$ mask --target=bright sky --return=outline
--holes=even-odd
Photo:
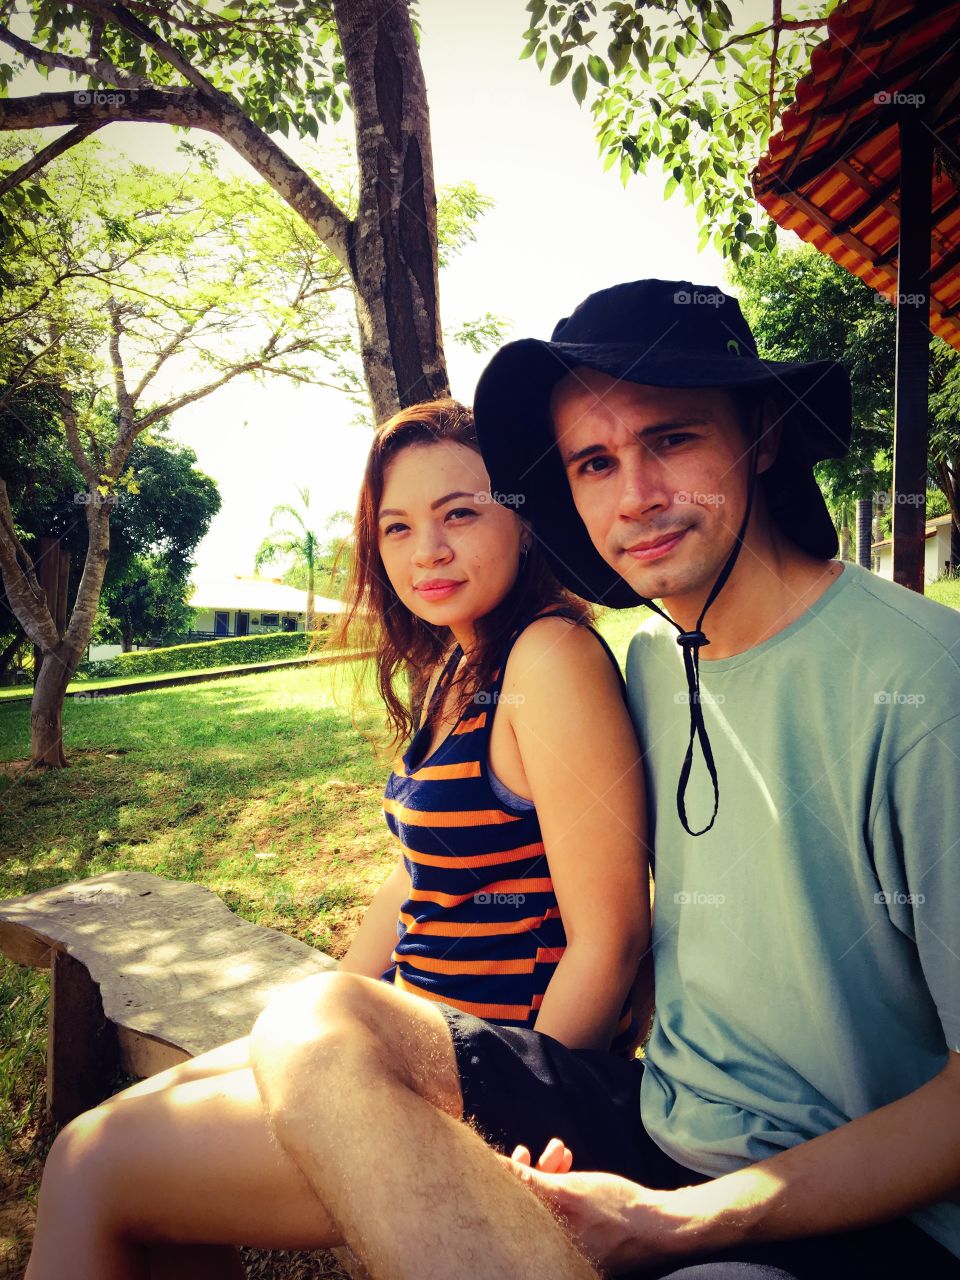
[[[712,249],[696,254],[698,232],[692,212],[677,195],[665,203],[661,174],[634,178],[625,191],[614,168],[603,173],[587,107],[578,108],[567,82],[553,89],[531,60],[519,61],[525,18],[524,0],[421,0],[422,57],[429,98],[436,179],[439,186],[470,179],[496,206],[476,227],[477,240],[441,274],[441,316],[446,330],[488,311],[510,319],[512,337],[549,336],[554,324],[590,292],[617,282],[646,276],[685,279],[713,287],[724,283],[724,262]],[[221,488],[222,509],[197,551],[196,580],[253,571],[253,557],[276,504],[295,501],[297,488],[309,487],[317,528],[332,511],[354,507],[370,432],[351,423],[357,411],[344,397],[316,388],[296,388],[276,378],[259,385],[244,378],[182,411],[173,419],[173,434],[195,450],[199,464]],[[173,132],[160,125],[120,125],[100,133],[101,140],[148,163],[169,164],[175,159]],[[468,402],[487,359],[447,341],[446,352],[453,394]],[[316,155],[278,138],[299,159],[316,164]],[[225,169],[251,174],[244,163],[227,151]],[[760,17],[769,6],[750,0],[741,8]]]

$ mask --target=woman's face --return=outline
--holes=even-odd
[[[467,447],[450,441],[404,447],[387,464],[378,521],[378,544],[384,567],[397,596],[412,613],[435,626],[448,626],[465,649],[473,637],[473,622],[491,611],[504,598],[516,579],[524,528],[515,514],[491,498],[489,478],[480,454]]]

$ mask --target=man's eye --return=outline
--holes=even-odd
[[[668,444],[672,447],[682,444],[694,438],[690,433],[678,432],[674,432],[661,437],[661,441]]]
[[[600,474],[609,469],[612,464],[611,459],[600,456],[587,459],[580,469],[580,474]]]

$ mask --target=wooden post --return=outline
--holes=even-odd
[[[52,974],[47,1052],[47,1115],[61,1126],[106,1099],[118,1068],[117,1028],[105,1018],[99,987],[91,978],[85,966],[65,951],[54,950],[51,967]]]
[[[933,135],[920,114],[922,107],[904,108],[899,122],[900,172],[900,205],[896,353],[892,552],[894,581],[922,594],[924,589],[924,535],[926,519],[926,487],[929,422],[928,399],[932,175]]]

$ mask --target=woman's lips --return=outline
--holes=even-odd
[[[463,585],[462,581],[444,580],[435,580],[418,584],[413,588],[425,599],[433,601],[444,599],[453,593],[459,586]]]
[[[638,544],[630,548],[626,548],[626,554],[637,560],[646,562],[658,559],[669,553],[682,539],[689,530],[685,529],[669,535],[652,544]]]

